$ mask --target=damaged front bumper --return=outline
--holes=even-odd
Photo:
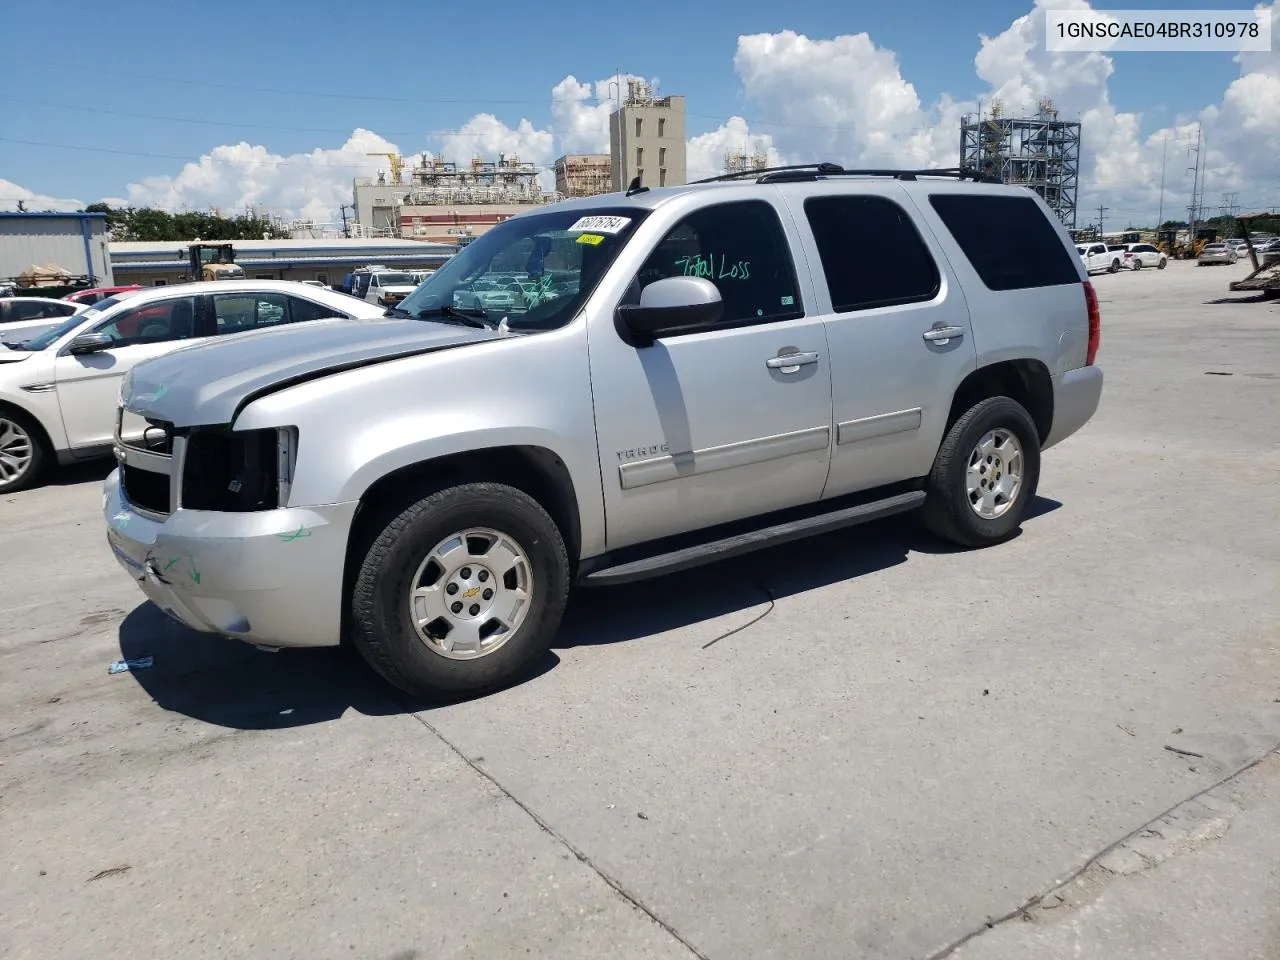
[[[219,634],[269,647],[337,646],[341,639],[342,585],[347,541],[357,502],[234,513],[179,509],[163,517],[140,510],[125,497],[118,468],[104,481],[103,507],[108,543],[117,560],[153,604],[195,631]]]

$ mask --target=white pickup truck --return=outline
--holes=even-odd
[[[1088,274],[1101,271],[1113,273],[1118,272],[1124,263],[1124,246],[1110,246],[1100,242],[1076,244],[1076,249]]]

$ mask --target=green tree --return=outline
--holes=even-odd
[[[87,205],[84,211],[104,213],[114,239],[126,241],[175,242],[202,240],[236,240],[259,239],[283,239],[288,237],[288,231],[272,221],[247,214],[228,217],[205,211],[172,214],[163,210],[147,207],[113,208],[104,202]]]

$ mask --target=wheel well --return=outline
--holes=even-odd
[[[19,414],[32,425],[36,434],[35,440],[41,444],[46,454],[51,456],[55,453],[52,441],[43,425],[35,415],[15,404],[0,400],[0,412],[9,412]]]
[[[489,448],[427,460],[401,468],[379,479],[364,492],[357,507],[347,549],[344,573],[343,615],[346,620],[346,600],[365,553],[385,524],[410,504],[436,490],[464,483],[484,481],[508,484],[530,495],[546,510],[561,532],[571,563],[576,566],[581,541],[580,520],[572,477],[563,461],[551,451],[538,446],[506,446]]]
[[[1049,437],[1053,419],[1053,396],[1052,379],[1046,366],[1039,361],[1025,359],[1000,362],[981,367],[969,374],[956,390],[947,422],[947,429],[967,410],[982,400],[996,396],[1007,396],[1019,402],[1030,414],[1036,426],[1041,444]]]

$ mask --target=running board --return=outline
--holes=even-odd
[[[926,496],[923,491],[913,490],[866,503],[774,525],[673,551],[601,568],[586,574],[579,581],[582,586],[611,586],[673,573],[784,543],[872,521],[914,509],[922,504]]]

